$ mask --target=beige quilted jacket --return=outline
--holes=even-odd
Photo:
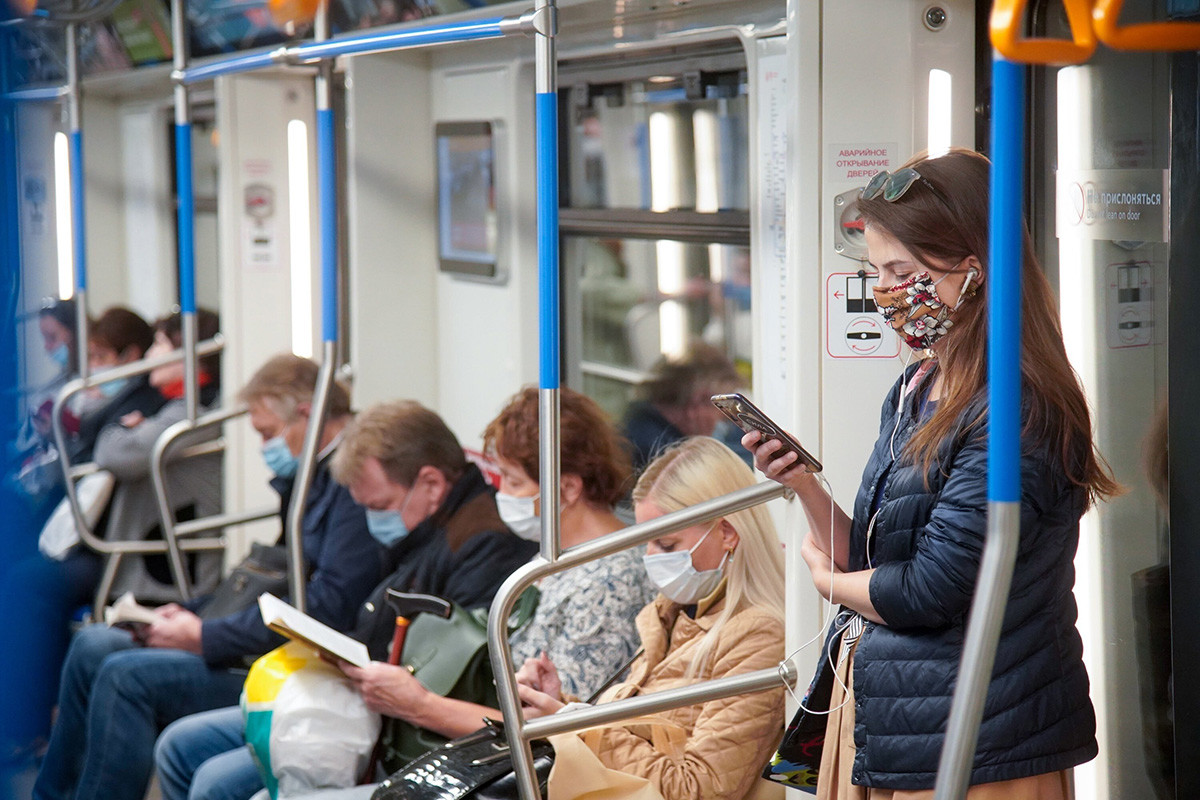
[[[751,792],[762,769],[776,747],[783,731],[784,689],[768,691],[667,711],[660,714],[688,730],[688,742],[682,759],[678,762],[655,750],[647,737],[637,736],[638,730],[610,729],[604,731],[597,754],[608,767],[647,778],[656,784],[665,800],[741,800]],[[710,629],[723,606],[723,590],[702,602],[696,619],[689,618],[678,605],[660,596],[638,614],[636,624],[646,652],[633,665],[629,681],[609,688],[600,702],[687,685],[699,679],[685,677],[702,636]],[[753,608],[735,614],[719,633],[719,640],[699,678],[719,678],[776,666],[784,657],[784,635],[782,623],[765,611]]]

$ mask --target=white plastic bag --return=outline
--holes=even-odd
[[[273,800],[306,795],[318,789],[351,787],[356,784],[369,759],[380,730],[380,715],[367,709],[361,695],[341,672],[321,659],[308,647],[292,642],[261,657],[253,666],[242,695],[242,708],[247,721],[246,737]]]
[[[64,497],[45,524],[40,534],[38,546],[41,553],[50,559],[61,560],[73,546],[80,542],[80,537],[68,498]],[[116,481],[112,474],[104,469],[82,477],[75,487],[78,499],[89,527],[94,528],[109,503]]]

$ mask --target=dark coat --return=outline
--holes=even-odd
[[[78,433],[66,443],[72,464],[80,464],[92,461],[94,447],[99,434],[107,425],[120,423],[121,418],[132,412],[139,412],[146,418],[156,414],[167,401],[159,391],[150,384],[146,375],[139,375],[128,379],[127,384],[114,396],[102,405],[84,414],[80,419]]]
[[[898,409],[899,381],[883,404],[880,436],[867,466],[855,504],[851,540],[850,569],[867,569],[866,532],[878,482],[885,481],[870,544],[874,571],[869,586],[871,602],[886,625],[868,624],[854,656],[855,750],[853,782],[890,789],[927,789],[934,785],[985,536],[987,505],[987,415],[977,429],[949,437],[926,476],[901,452],[918,426],[920,399],[932,381],[927,379]],[[1023,446],[1019,551],[971,776],[971,784],[1006,780],[1061,770],[1083,763],[1097,755],[1096,725],[1076,622],[1077,606],[1072,592],[1079,520],[1087,504],[1084,490],[1068,481],[1060,464],[1046,446]],[[971,420],[985,404],[983,398],[963,416]]]
[[[358,606],[383,573],[380,546],[367,530],[365,510],[353,500],[348,490],[335,482],[329,472],[331,455],[327,455],[316,466],[302,521],[302,538],[305,560],[309,573],[306,588],[306,613],[336,629],[344,631],[352,626]],[[287,641],[263,625],[257,603],[242,611],[202,622],[202,654],[206,662],[213,665],[235,663],[247,656],[260,655]],[[281,494],[281,516],[287,517],[293,485],[293,480],[276,478],[270,484]]]
[[[395,614],[385,602],[386,589],[431,594],[446,598],[467,609],[487,606],[505,579],[518,567],[528,562],[539,546],[516,536],[503,525],[496,508],[493,491],[476,466],[470,464],[463,476],[457,480],[439,509],[391,547],[387,558],[393,571],[371,594],[360,610],[353,638],[366,643],[373,659],[386,660],[395,625]]]

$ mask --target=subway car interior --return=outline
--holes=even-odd
[[[214,432],[188,456],[215,459],[222,501],[206,522],[172,517],[146,549],[107,540],[87,513],[86,463],[41,465],[66,474],[65,521],[110,567],[73,626],[115,601],[120,559],[157,558],[182,600],[201,590],[195,559],[215,551],[226,575],[257,544],[279,536],[279,499],[239,391],[272,355],[291,352],[321,365],[296,477],[303,495],[318,458],[322,412],[333,381],[351,388],[354,410],[405,397],[437,412],[467,450],[483,453],[488,423],[523,386],[538,386],[541,405],[541,555],[500,590],[489,625],[500,705],[520,763],[528,754],[502,627],[516,593],[575,552],[557,539],[559,391],[580,391],[620,422],[657,364],[703,345],[737,370],[736,387],[820,460],[832,498],[849,510],[880,429],[879,403],[910,363],[911,351],[876,312],[878,278],[857,206],[863,186],[922,152],[978,151],[1016,177],[1014,200],[1057,301],[1063,345],[1089,405],[1095,445],[1122,489],[1083,513],[1073,565],[1078,628],[1096,721],[1097,756],[1069,770],[1069,795],[1080,800],[1163,800],[1200,793],[1200,689],[1172,677],[1198,673],[1200,549],[1186,544],[1200,513],[1188,476],[1200,473],[1200,384],[1195,331],[1182,324],[1200,302],[1200,107],[1200,4],[1195,0],[558,0],[328,0],[310,9],[276,0],[42,0],[3,21],[4,241],[6,445],[48,384],[49,442],[64,445],[72,405],[102,387],[88,358],[89,319],[120,305],[148,320],[181,310],[182,337],[170,354],[121,361],[130,376],[167,363],[183,363],[186,414],[154,451],[156,470],[177,438],[201,424]],[[788,686],[787,721],[817,661],[829,603],[815,590],[800,546],[811,523],[800,504],[768,480],[761,492],[784,544],[787,666],[726,693]],[[41,325],[48,300],[74,299],[73,379],[62,384]],[[985,635],[981,578],[968,641],[982,642],[979,687],[987,687],[997,633]],[[201,410],[198,360],[220,352],[219,414]],[[991,305],[991,336],[1017,335],[1030,320],[1017,301],[1003,312]],[[291,584],[303,607],[303,554],[291,552]],[[218,312],[220,334],[205,336],[196,309]],[[950,777],[938,773],[938,798],[963,797]],[[741,433],[723,421],[711,430],[736,448]],[[2,790],[29,797],[31,778],[18,775]],[[6,483],[27,468],[8,446]],[[530,800],[531,779],[517,763],[519,790]],[[991,605],[1004,611],[1006,576]],[[968,706],[966,679],[953,700]],[[11,532],[36,543],[38,529]],[[302,506],[284,514],[298,527]]]

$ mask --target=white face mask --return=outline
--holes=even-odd
[[[711,594],[719,584],[730,552],[725,553],[717,569],[702,571],[695,570],[691,555],[719,524],[719,519],[689,550],[643,555],[643,561],[648,577],[668,599],[683,605],[690,605]]]
[[[528,497],[520,497],[498,492],[495,497],[500,519],[520,538],[531,541],[540,541],[540,517],[535,513],[534,504],[540,495],[536,495]]]

